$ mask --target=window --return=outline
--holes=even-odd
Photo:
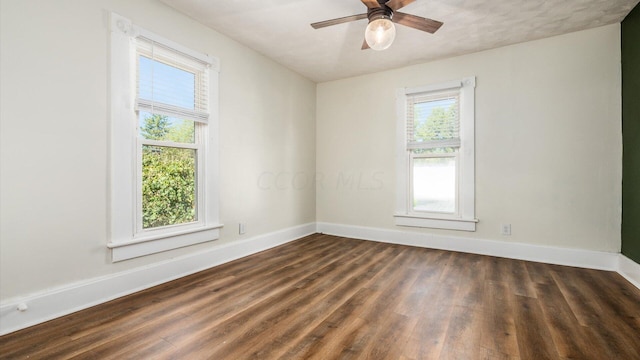
[[[217,104],[218,64],[216,59],[189,49],[131,24],[129,20],[111,13],[111,124],[110,179],[111,221],[109,246],[114,261],[118,261],[212,240],[219,238],[217,179]]]
[[[398,122],[397,131],[397,200],[395,218],[396,225],[474,231],[477,222],[475,218],[474,169],[474,100],[475,77],[452,82],[416,88],[407,88],[399,89],[397,95]]]

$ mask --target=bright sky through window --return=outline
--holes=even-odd
[[[139,56],[139,91],[139,98],[151,100],[155,102],[163,103],[190,109],[195,109],[195,74],[184,70],[143,56]],[[193,121],[179,119],[174,117],[165,117],[167,123],[166,127],[172,130],[179,128],[182,134],[178,137],[171,133],[159,138],[155,138],[152,140],[168,140],[172,141],[193,143],[194,139],[194,125]],[[139,114],[139,127],[140,135],[146,138],[150,138],[144,132],[145,120],[153,114],[142,111]]]
[[[141,98],[189,109],[195,109],[195,74],[151,59],[144,56],[139,56],[139,97]]]

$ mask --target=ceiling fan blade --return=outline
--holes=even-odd
[[[385,5],[395,11],[401,8],[414,2],[416,0],[389,0]]]
[[[366,8],[379,8],[380,6],[380,5],[377,0],[361,0],[363,4],[364,4],[368,7]]]
[[[359,15],[355,15],[338,18],[319,22],[313,23],[310,25],[315,29],[317,29],[325,27],[339,24],[347,22],[359,20],[367,18],[367,14],[357,14]]]
[[[361,50],[365,50],[370,48],[367,42],[366,43],[366,38],[363,42],[361,49]]]
[[[431,33],[435,33],[443,24],[442,22],[418,16],[399,12],[395,12],[392,19],[395,22],[412,28]]]

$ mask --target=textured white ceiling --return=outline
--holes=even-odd
[[[320,82],[391,69],[441,58],[449,57],[596,27],[621,21],[640,0],[417,0],[400,11],[445,22],[434,35],[399,25],[395,41],[386,51],[361,50],[367,19],[314,30],[309,23],[367,12],[366,7],[358,0],[161,0],[166,4],[229,37],[250,47],[316,82]]]

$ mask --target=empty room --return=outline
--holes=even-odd
[[[206,0],[0,0],[0,359],[640,359],[640,9],[639,0]]]

